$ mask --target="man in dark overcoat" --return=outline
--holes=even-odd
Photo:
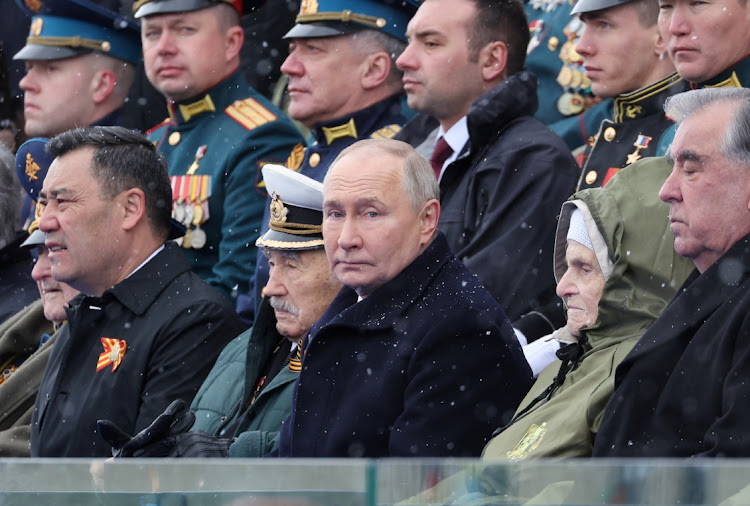
[[[691,457],[695,456],[750,457],[750,439],[746,434],[750,416],[746,401],[750,396],[750,227],[750,133],[746,126],[750,120],[750,90],[739,88],[718,88],[692,91],[674,96],[666,105],[667,115],[680,123],[668,156],[674,167],[660,191],[660,198],[670,204],[670,228],[675,237],[674,247],[677,253],[692,260],[695,267],[674,298],[616,370],[616,391],[607,406],[594,449],[594,456],[621,457]]]
[[[345,149],[333,163],[324,180],[323,233],[326,253],[334,276],[345,286],[304,340],[302,370],[294,394],[292,415],[283,424],[277,455],[289,457],[478,456],[493,430],[507,420],[531,384],[531,373],[503,310],[476,278],[451,252],[444,235],[436,230],[440,214],[437,182],[429,163],[404,142],[383,139],[360,141]]]

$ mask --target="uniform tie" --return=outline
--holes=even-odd
[[[453,151],[449,144],[445,141],[444,137],[440,137],[436,144],[435,148],[431,157],[430,161],[437,178],[439,179],[444,162],[450,157]]]

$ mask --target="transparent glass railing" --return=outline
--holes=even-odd
[[[0,505],[125,505],[184,506],[193,505],[250,506],[376,505],[397,504],[656,504],[723,505],[750,504],[750,460],[600,460],[535,461],[512,463],[471,460],[415,460],[395,459],[371,460],[279,460],[206,459],[200,460],[125,459],[113,463],[80,459],[0,459]]]

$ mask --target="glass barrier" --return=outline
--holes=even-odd
[[[454,459],[311,460],[221,459],[125,459],[115,462],[92,461],[80,459],[0,459],[0,505],[41,505],[248,506],[389,505],[444,504],[467,505],[504,504],[656,504],[723,505],[750,504],[750,460],[583,460],[552,461],[534,460],[517,463]]]

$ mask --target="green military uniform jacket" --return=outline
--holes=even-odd
[[[236,292],[245,293],[250,289],[249,280],[253,279],[256,262],[255,240],[258,236],[265,206],[266,192],[260,185],[262,164],[269,162],[284,164],[293,147],[303,140],[295,126],[282,112],[249,86],[240,72],[236,72],[199,97],[185,103],[169,105],[170,117],[146,133],[167,160],[169,173],[172,177],[175,217],[184,222],[192,212],[194,220],[188,221],[189,230],[183,243],[183,249],[194,272],[229,298]],[[185,177],[190,172],[194,176],[209,176],[203,178]],[[205,242],[196,238],[205,232]],[[202,214],[200,221],[195,219],[196,213]]]
[[[54,331],[53,324],[44,317],[42,301],[38,300],[5,321],[0,327],[0,361],[4,364],[14,356],[23,360],[22,364],[0,384],[0,457],[30,457],[30,421],[37,393],[56,335],[54,335],[40,348],[40,339],[43,334],[50,334]]]

